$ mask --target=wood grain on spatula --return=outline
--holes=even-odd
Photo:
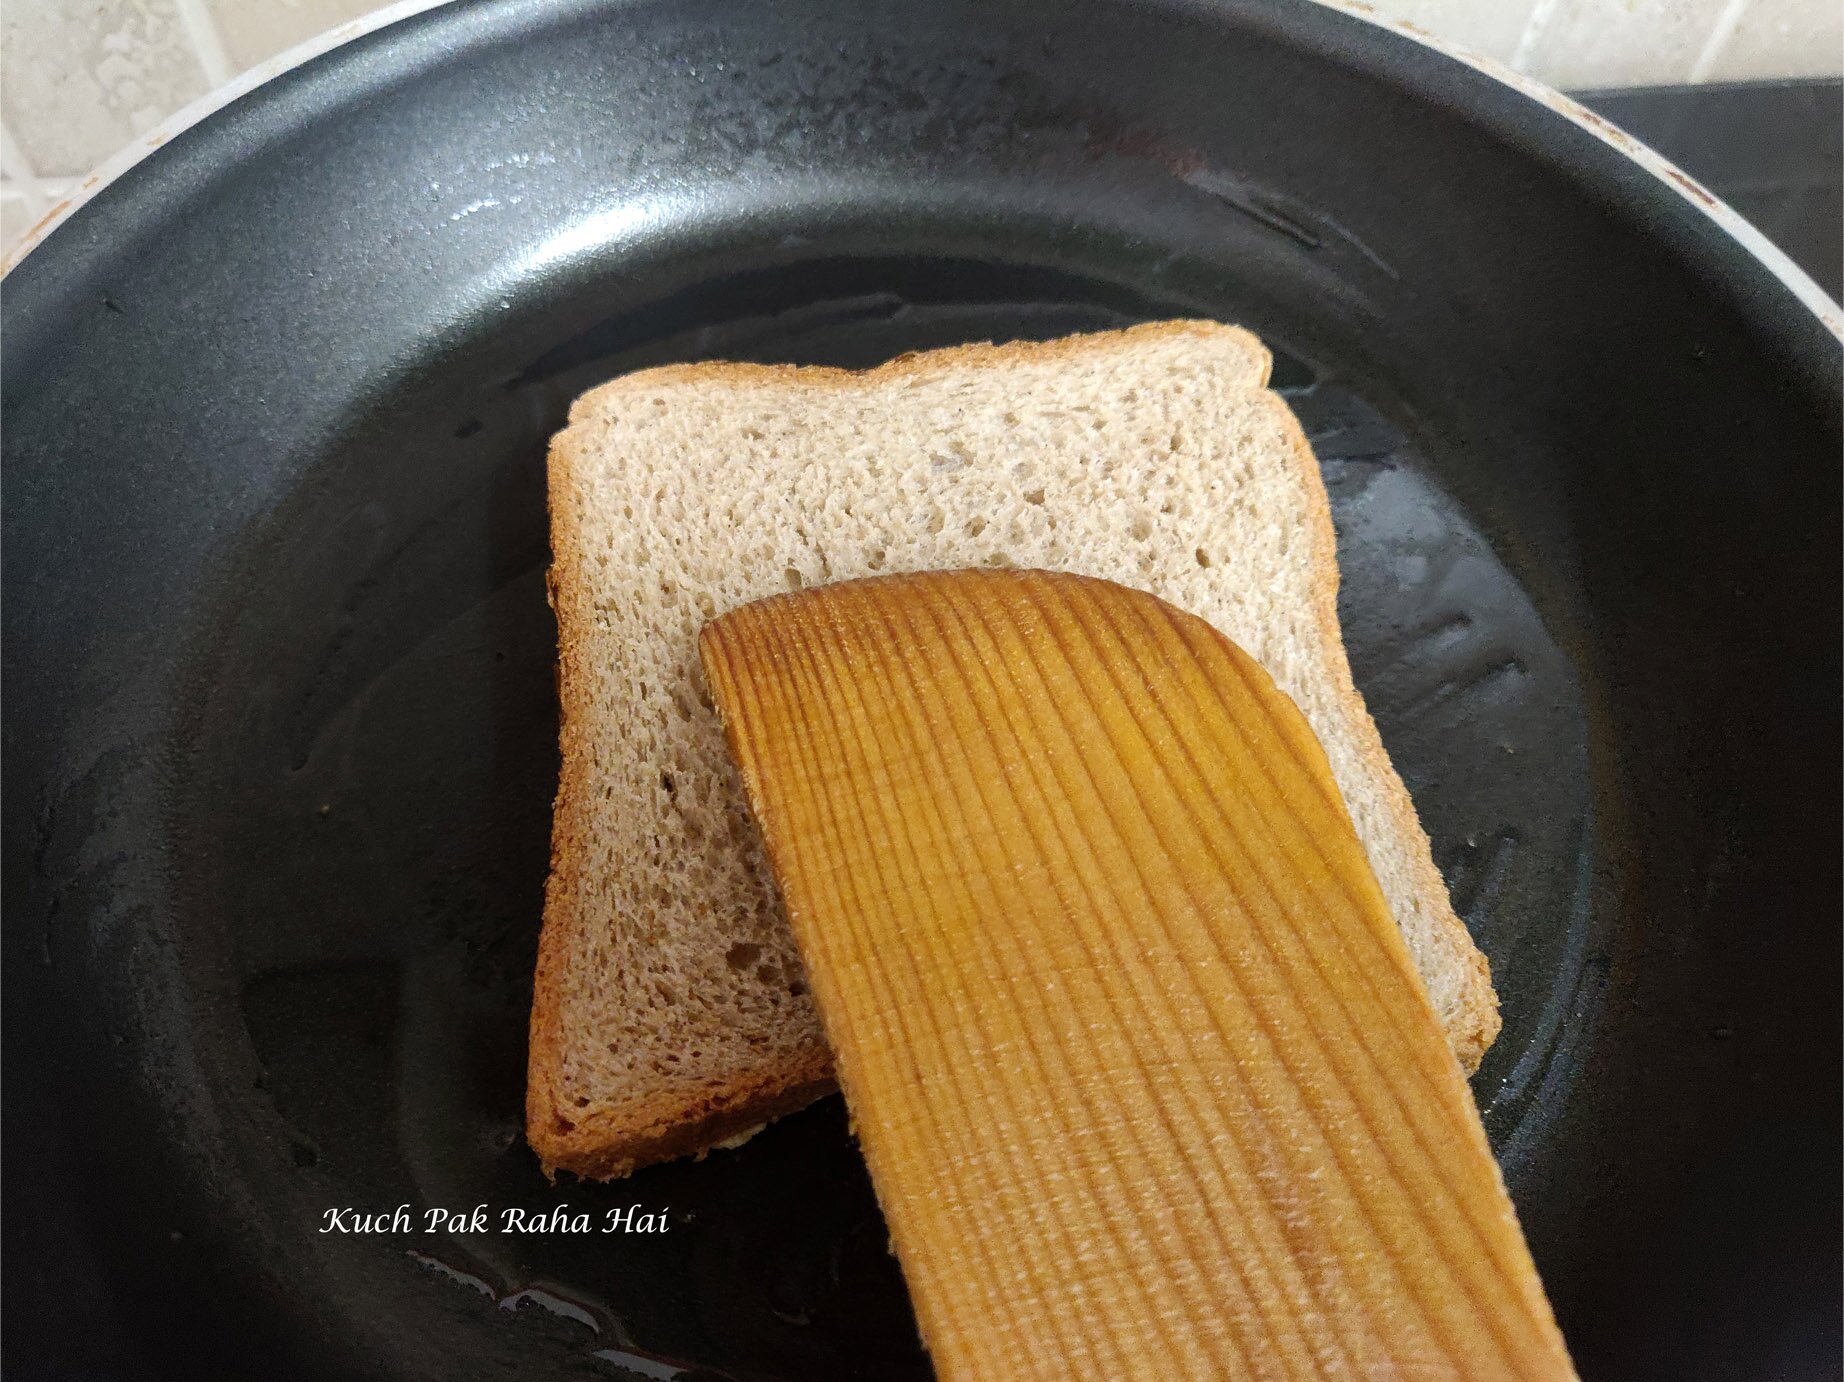
[[[1562,1378],[1574,1375],[1467,1089],[1306,721],[1257,664],[1200,620],[1109,582],[1040,572],[968,571],[850,582],[750,604],[707,625],[700,650],[836,1056],[841,1081],[934,1364],[943,1378],[1412,1376]]]

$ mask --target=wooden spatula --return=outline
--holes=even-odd
[[[823,587],[746,606],[706,626],[701,654],[834,1049],[839,1076],[936,1369],[947,1379],[1333,1377],[1568,1378],[1570,1363],[1462,1077],[1306,721],[1255,662],[1207,625],[1148,596],[1090,578],[994,571],[904,576]]]

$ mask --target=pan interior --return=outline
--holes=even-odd
[[[616,1237],[443,1229],[414,1241],[339,1244],[413,1278],[409,1291],[489,1320],[505,1336],[662,1376],[928,1377],[880,1217],[836,1098],[774,1125],[739,1149],[645,1171],[614,1186],[546,1185],[522,1139],[525,1036],[556,775],[555,628],[545,600],[544,446],[575,395],[615,373],[667,361],[719,358],[863,367],[911,350],[972,340],[1036,339],[1181,314],[1245,319],[1237,297],[1141,286],[1109,265],[1084,274],[1015,257],[779,256],[751,267],[749,245],[787,242],[755,228],[714,274],[695,265],[657,266],[673,291],[605,315],[583,310],[559,333],[556,280],[498,286],[414,367],[353,409],[342,432],[221,576],[226,595],[199,641],[193,794],[211,825],[194,844],[225,939],[222,976],[259,1076],[240,1101],[287,1166],[280,1198],[300,1205],[491,1207],[604,1215],[634,1205],[665,1215],[669,1231]],[[1594,840],[1583,689],[1553,630],[1570,619],[1501,557],[1502,542],[1454,493],[1475,458],[1416,431],[1413,404],[1326,347],[1266,326],[1281,390],[1310,433],[1332,502],[1343,581],[1339,609],[1357,682],[1414,797],[1457,907],[1490,960],[1506,1026],[1473,1085],[1514,1196],[1524,1189],[1574,1073],[1597,996],[1586,891]]]

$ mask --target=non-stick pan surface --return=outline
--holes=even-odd
[[[119,179],[5,281],[5,1111],[9,1186],[54,1187],[57,1205],[8,1203],[8,1238],[97,1259],[150,1364],[174,1376],[909,1378],[927,1367],[837,1100],[783,1121],[741,1149],[601,1187],[545,1184],[520,1136],[524,1033],[555,775],[554,629],[544,599],[543,447],[576,392],[630,367],[707,356],[865,364],[907,349],[1196,313],[1248,323],[1278,348],[1278,380],[1315,439],[1340,527],[1344,622],[1357,674],[1502,993],[1506,1027],[1474,1087],[1565,1330],[1588,1378],[1835,1376],[1839,1309],[1839,342],[1781,280],[1667,184],[1550,108],[1405,38],[1311,4],[483,2],[431,11],[300,67],[219,113]],[[665,1209],[665,1235],[326,1234],[327,1209],[542,1207]],[[8,1375],[84,1350],[8,1309]],[[54,1298],[17,1254],[7,1261],[9,1305]]]

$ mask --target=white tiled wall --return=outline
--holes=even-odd
[[[378,7],[374,0],[5,0],[0,9],[0,253],[47,213],[90,168],[182,106],[271,55]],[[1797,76],[1837,76],[1844,67],[1844,0],[1373,0],[1376,11],[1404,19],[1564,88]]]

